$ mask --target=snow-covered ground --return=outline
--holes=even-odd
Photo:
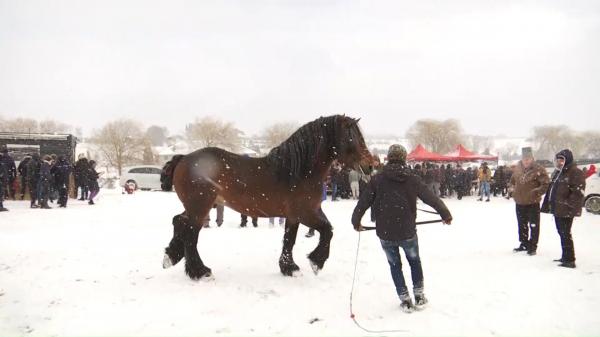
[[[214,280],[193,282],[183,272],[183,262],[168,270],[162,270],[163,250],[172,236],[171,217],[183,209],[174,193],[150,192],[122,195],[117,191],[103,191],[95,206],[71,200],[68,208],[47,210],[29,209],[26,202],[6,201],[9,212],[0,214],[0,335],[79,335],[287,335],[370,335],[358,328],[349,317],[349,297],[358,235],[349,223],[354,201],[326,202],[322,206],[335,227],[331,255],[320,275],[314,275],[305,257],[317,244],[317,238],[304,238],[305,228],[301,228],[295,249],[295,258],[303,272],[299,277],[282,277],[277,266],[283,232],[282,227],[269,228],[267,219],[259,219],[259,228],[239,228],[239,215],[227,209],[223,228],[203,229],[200,234],[199,251],[206,264],[213,269]],[[551,217],[543,214],[538,256],[512,253],[517,243],[514,204],[500,197],[484,203],[468,199],[446,201],[455,218],[452,227],[435,224],[419,226],[419,238],[429,305],[426,310],[409,314],[400,311],[385,257],[374,232],[362,233],[354,307],[357,320],[367,328],[378,330],[403,329],[406,333],[388,333],[382,335],[600,335],[600,217],[586,213],[575,221],[573,229],[578,269],[561,269],[551,260],[560,256],[560,243]],[[435,216],[419,214],[421,221]],[[405,263],[405,276],[410,283],[409,271]]]

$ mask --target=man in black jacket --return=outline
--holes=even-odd
[[[65,157],[61,155],[56,163],[51,169],[51,172],[54,178],[55,189],[57,190],[59,195],[58,200],[59,207],[66,208],[68,199],[69,180],[72,167],[71,165]]]
[[[21,200],[24,200],[25,194],[25,192],[27,188],[28,183],[27,176],[27,168],[28,164],[31,159],[31,155],[26,155],[23,160],[19,163],[17,170],[20,177],[20,188]]]
[[[423,273],[419,253],[418,239],[416,231],[416,202],[417,197],[435,209],[441,216],[445,224],[451,224],[452,216],[440,198],[433,193],[421,180],[421,178],[411,173],[405,164],[407,152],[401,145],[396,144],[391,146],[388,152],[388,163],[379,174],[372,178],[367,186],[365,192],[361,194],[352,216],[352,224],[357,231],[362,230],[361,221],[362,217],[370,206],[376,213],[376,231],[387,258],[397,294],[400,298],[402,311],[410,312],[414,309],[423,307],[427,302],[424,292]],[[411,300],[402,271],[399,247],[402,247],[410,265],[415,299],[415,305]]]
[[[16,178],[16,173],[17,173],[14,159],[10,156],[7,148],[3,146],[0,156],[0,160],[5,167],[7,171],[7,183],[4,188],[6,188],[4,192],[6,196],[12,198],[14,201],[15,197],[14,182]]]
[[[40,179],[40,172],[41,164],[40,155],[37,153],[33,153],[32,157],[29,161],[27,165],[27,178],[29,190],[31,198],[30,207],[33,208],[38,208],[36,202],[39,198],[38,191],[38,186]]]

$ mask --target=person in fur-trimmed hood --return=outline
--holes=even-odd
[[[566,149],[557,153],[555,157],[556,168],[552,175],[550,184],[542,205],[541,212],[550,213],[554,215],[557,230],[560,237],[562,250],[562,255],[560,259],[555,260],[561,267],[576,268],[575,261],[574,245],[571,232],[572,225],[574,217],[580,216],[584,198],[585,183],[585,175],[577,166],[570,150]]]

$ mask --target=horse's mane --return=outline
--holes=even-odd
[[[266,157],[271,167],[273,167],[280,179],[289,182],[303,179],[310,175],[315,166],[316,161],[324,158],[317,158],[318,153],[323,147],[331,149],[334,140],[337,120],[340,116],[334,115],[335,116],[322,117],[317,119],[302,126],[287,139],[278,146],[272,149]]]

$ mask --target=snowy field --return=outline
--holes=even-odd
[[[269,229],[268,219],[259,219],[259,228],[239,228],[239,214],[226,210],[224,227],[201,230],[198,249],[206,264],[213,269],[214,280],[193,282],[183,272],[183,262],[168,270],[162,270],[163,250],[172,236],[171,217],[183,209],[174,193],[140,192],[133,195],[121,195],[119,191],[103,190],[95,206],[71,200],[68,209],[30,210],[26,202],[6,201],[9,211],[0,215],[0,336],[30,335],[34,336],[167,335],[187,336],[196,335],[371,335],[358,328],[349,317],[349,297],[358,234],[352,229],[349,219],[354,205],[353,201],[325,202],[322,206],[335,228],[330,258],[319,275],[313,275],[306,256],[316,245],[317,237],[305,238],[306,227],[301,227],[294,253],[302,272],[298,277],[287,278],[280,275],[278,265],[283,229],[277,225]],[[518,244],[513,202],[495,197],[490,203],[477,202],[473,197],[446,201],[454,217],[454,225],[428,224],[418,228],[429,305],[425,310],[409,314],[401,312],[384,254],[374,232],[363,232],[359,261],[359,271],[354,300],[354,311],[359,322],[371,330],[406,330],[378,335],[478,336],[485,335],[600,335],[600,217],[586,213],[575,221],[573,230],[578,269],[561,269],[551,260],[560,257],[560,243],[551,217],[543,214],[538,256],[511,252]],[[418,220],[428,220],[436,217],[421,213]],[[404,259],[405,276],[410,283],[409,269]],[[370,225],[366,215],[363,224]]]

